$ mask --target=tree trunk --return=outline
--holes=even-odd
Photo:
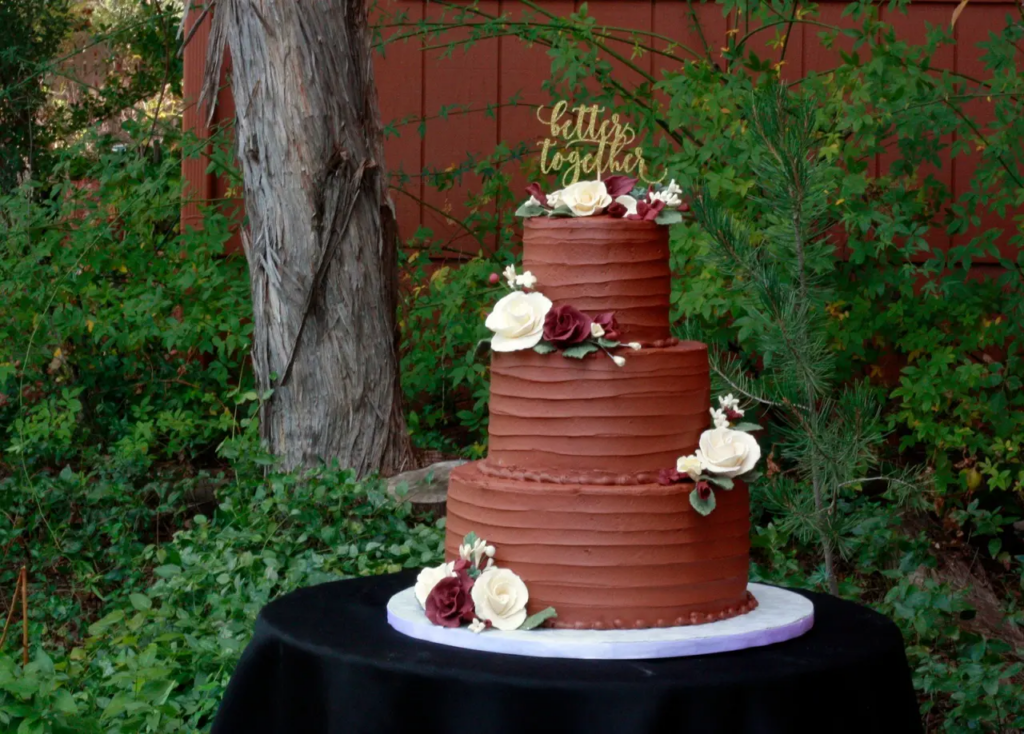
[[[233,94],[237,110],[236,143],[243,176],[249,231],[242,236],[250,271],[254,318],[253,365],[259,388],[274,390],[261,408],[261,428],[267,447],[289,469],[335,460],[362,475],[377,470],[389,473],[405,468],[410,451],[402,410],[398,373],[396,311],[397,287],[397,227],[389,196],[365,0],[219,0],[214,8],[203,100],[215,99],[225,43],[231,52]]]

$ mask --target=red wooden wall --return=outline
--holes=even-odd
[[[489,39],[445,58],[442,49],[422,49],[423,41],[413,38],[387,46],[386,55],[375,59],[383,121],[411,116],[427,118],[425,138],[417,134],[418,119],[386,142],[387,166],[413,175],[402,189],[393,192],[403,238],[410,237],[421,223],[451,238],[455,249],[476,250],[477,243],[445,219],[444,212],[460,215],[470,183],[442,193],[425,186],[418,174],[426,166],[443,168],[463,162],[467,153],[489,154],[498,142],[535,141],[542,130],[528,107],[499,107],[492,117],[482,110],[487,104],[500,105],[518,91],[523,103],[546,104],[549,100],[539,85],[549,74],[550,62],[543,46],[528,47],[516,38]],[[589,9],[602,25],[652,31],[698,49],[702,46],[688,19],[688,4],[683,0],[590,0]],[[936,60],[936,66],[979,77],[983,67],[977,43],[1004,27],[1006,14],[1017,13],[1013,3],[1000,0],[971,0],[955,26],[956,45],[945,48]],[[927,25],[948,25],[959,0],[929,0],[915,2],[904,15],[883,5],[883,19],[895,26],[902,39],[923,43]],[[784,75],[792,79],[837,65],[838,50],[824,48],[817,37],[822,29],[798,24],[787,54]],[[224,199],[227,185],[206,173],[206,159],[184,161],[182,174],[193,185],[182,210],[182,225],[201,226],[201,217],[195,200]],[[208,30],[198,29],[185,52],[185,127],[203,131],[203,118],[193,104],[200,87]],[[722,14],[721,5],[693,3],[711,48],[720,49],[733,22]],[[379,0],[386,12],[406,11],[407,22],[440,17],[443,8],[425,0]],[[947,163],[935,174],[951,186],[955,197],[969,186],[974,163],[961,157]],[[524,6],[511,0],[484,0],[479,9],[492,14],[519,13]],[[819,17],[824,23],[841,24],[845,2],[822,2]],[[972,103],[968,110],[981,127],[991,120],[991,106],[981,99]],[[582,3],[571,0],[544,0],[540,5],[556,14],[568,14]],[[215,120],[229,120],[235,114],[228,89],[224,88]],[[442,106],[460,103],[481,111],[436,119]],[[665,59],[649,54],[633,62],[656,76]],[[772,31],[760,34],[765,41],[762,57],[778,58],[778,53],[767,46]],[[884,168],[890,154],[880,154],[872,169]],[[403,31],[384,28],[385,38]],[[949,237],[932,244],[949,247]],[[999,222],[990,217],[982,226],[993,226]],[[193,9],[187,28],[200,14]],[[631,72],[624,69],[621,78],[629,82]],[[623,45],[623,55],[629,59],[631,49]]]

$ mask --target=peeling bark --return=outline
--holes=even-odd
[[[261,428],[268,449],[281,458],[285,470],[335,460],[363,475],[379,469],[385,474],[404,469],[411,454],[402,411],[397,352],[397,225],[387,190],[381,122],[375,85],[366,4],[360,0],[219,0],[214,8],[203,100],[214,100],[225,43],[231,52],[233,94],[237,108],[236,141],[243,177],[249,228],[242,238],[250,270],[254,317],[253,363],[258,386],[274,392],[261,408]]]

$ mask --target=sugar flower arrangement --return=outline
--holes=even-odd
[[[579,181],[562,189],[546,194],[536,182],[526,188],[531,197],[516,210],[516,216],[527,218],[540,216],[557,217],[585,217],[602,214],[617,218],[632,220],[652,221],[658,224],[673,224],[682,221],[682,213],[688,211],[689,207],[681,198],[682,190],[673,179],[667,186],[650,185],[646,188],[637,186],[637,179],[621,175],[612,175],[601,180]]]
[[[511,571],[494,565],[495,547],[471,532],[465,536],[459,550],[459,559],[436,567],[423,569],[417,577],[414,593],[428,620],[436,625],[455,629],[466,623],[472,632],[479,633],[491,628],[503,631],[534,629],[557,615],[551,606],[529,617],[526,608],[529,597],[526,585],[518,575]]]
[[[759,475],[754,469],[762,454],[756,439],[748,432],[761,429],[757,424],[737,422],[745,415],[737,399],[731,394],[718,397],[719,407],[710,410],[714,427],[703,432],[699,440],[699,447],[694,454],[680,457],[674,469],[663,469],[659,474],[659,482],[665,485],[693,481],[694,487],[689,496],[690,504],[702,515],[707,515],[715,508],[716,502],[712,484],[724,490],[732,490],[735,480],[751,481]]]
[[[619,367],[625,366],[626,359],[619,355],[613,355],[609,350],[624,346],[637,351],[642,347],[638,342],[623,343],[619,340],[620,334],[613,312],[606,312],[590,317],[568,303],[556,307],[542,293],[532,290],[538,280],[528,271],[517,275],[514,265],[509,265],[502,273],[511,292],[498,301],[484,323],[493,333],[490,343],[491,349],[498,352],[508,352],[531,349],[541,354],[547,354],[557,351],[564,357],[581,359],[591,353],[602,351]]]

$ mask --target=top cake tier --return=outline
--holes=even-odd
[[[652,344],[669,339],[670,270],[669,265],[668,227],[651,222],[620,219],[604,216],[564,218],[533,217],[525,220],[524,235],[523,269],[537,277],[537,288],[556,305],[570,304],[590,316],[609,311],[614,313],[623,340]]]

